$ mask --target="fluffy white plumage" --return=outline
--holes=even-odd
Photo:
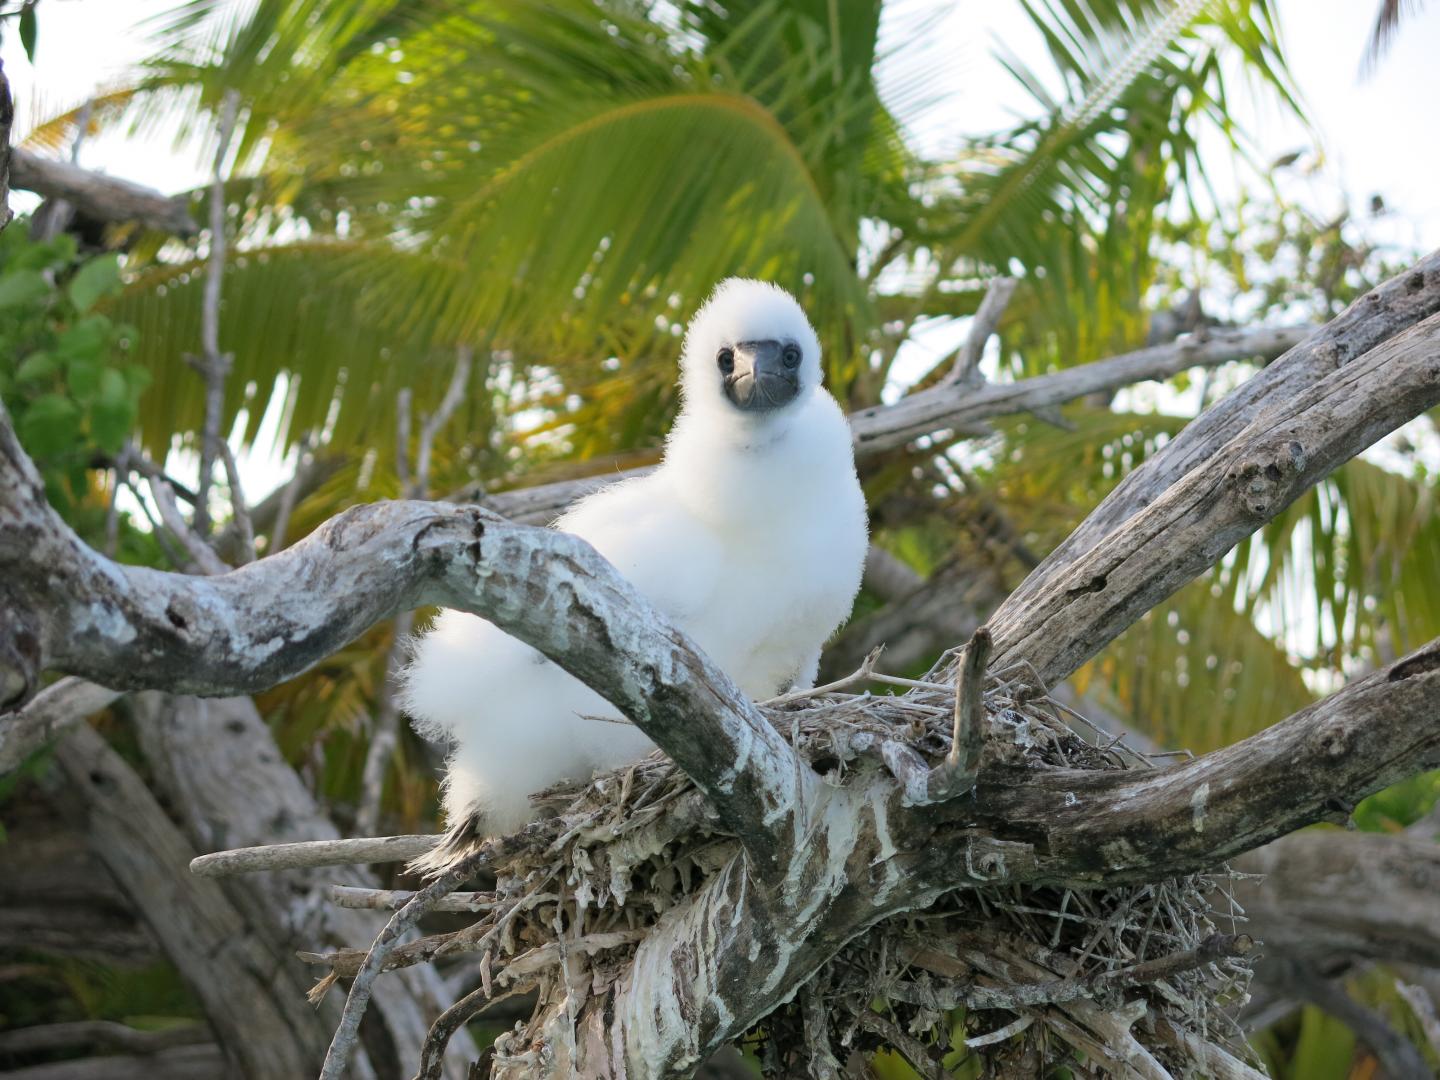
[[[801,308],[787,292],[767,283],[731,278],[719,286],[688,327],[681,362],[682,409],[668,438],[662,464],[650,475],[609,487],[578,504],[554,524],[587,540],[734,679],[744,692],[758,699],[813,682],[822,645],[848,615],[860,582],[867,539],[866,511],[854,467],[849,426],[839,406],[821,384],[820,344]],[[477,616],[446,610],[418,645],[405,679],[403,702],[423,735],[453,742],[443,796],[450,827],[472,819],[485,836],[509,832],[534,816],[528,795],[565,777],[578,778],[640,758],[654,746],[637,728],[585,718],[618,714],[615,708],[543,656]]]

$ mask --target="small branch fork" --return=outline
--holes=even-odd
[[[946,381],[952,385],[977,386],[985,381],[978,368],[986,345],[996,329],[1018,286],[1016,278],[1000,277],[991,281],[975,314],[966,339],[958,353]]]

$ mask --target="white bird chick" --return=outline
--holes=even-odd
[[[823,388],[818,337],[793,296],[769,283],[731,278],[721,283],[687,328],[681,363],[681,411],[668,437],[663,461],[653,473],[606,488],[573,507],[553,525],[586,539],[754,699],[813,684],[822,646],[848,615],[859,586],[867,543],[867,514],[854,466],[850,428],[835,399]],[[483,619],[450,609],[418,644],[405,677],[403,701],[422,735],[454,742],[442,796],[450,834],[497,835],[512,831],[534,816],[528,795],[565,778],[577,779],[636,760],[655,747],[636,727],[593,719],[619,711],[551,661]]]

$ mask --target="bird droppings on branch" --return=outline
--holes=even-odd
[[[923,1075],[939,1075],[947,1056],[968,1051],[996,1064],[1030,1062],[1036,1069],[1095,1057],[1098,1047],[1149,1063],[1142,1076],[1188,1076],[1222,1059],[1247,1076],[1242,1039],[1226,1008],[1245,998],[1252,941],[1241,932],[1239,908],[1212,909],[1236,877],[1226,867],[1154,883],[1085,889],[1014,883],[995,852],[955,851],[973,883],[876,922],[819,966],[800,993],[752,1025],[747,1036],[770,1076],[790,1075],[806,1061],[844,1060],[853,1053],[888,1047],[906,1056]],[[536,808],[549,815],[489,862],[496,887],[445,907],[479,913],[470,927],[401,945],[385,960],[385,970],[469,952],[481,952],[485,984],[450,1011],[471,1016],[493,996],[538,989],[536,1012],[495,1043],[495,1063],[521,1076],[541,1049],[553,1050],[557,1019],[573,1018],[592,999],[612,999],[627,978],[643,940],[658,935],[745,856],[692,782],[670,760],[654,755],[582,785],[560,785],[535,795]],[[952,750],[954,687],[914,679],[904,696],[878,696],[828,687],[763,706],[766,716],[829,786],[848,785],[882,769],[881,744],[898,743],[928,767],[940,767]],[[1099,771],[1149,769],[1150,761],[1118,740],[1087,741],[1063,722],[1053,704],[1020,672],[985,680],[984,766]],[[317,996],[359,971],[367,953],[352,949],[303,957],[330,969],[315,988]],[[435,1077],[445,1041],[463,1022],[448,1014],[435,1028],[418,1077]],[[385,908],[404,902],[405,893],[362,898]],[[887,889],[886,868],[879,868],[872,889]],[[963,1029],[952,1028],[956,1008],[966,1009]]]

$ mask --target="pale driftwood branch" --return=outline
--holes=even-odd
[[[198,231],[184,196],[172,197],[138,184],[81,168],[73,164],[43,157],[20,146],[11,150],[10,182],[12,187],[31,191],[50,199],[63,199],[87,217],[110,223],[137,222],[149,228],[179,236],[191,236]]]
[[[353,507],[286,551],[226,574],[202,579],[114,564],[82,543],[43,500],[43,489],[5,414],[0,412],[1,563],[22,606],[47,613],[41,643],[46,665],[120,689],[157,687],[216,696],[253,692],[299,673],[391,613],[435,603],[485,616],[595,688],[659,744],[711,797],[720,813],[765,864],[774,858],[776,839],[790,829],[804,789],[820,783],[791,747],[731,682],[590,546],[572,535],[513,524],[482,509],[403,501]]]
[[[221,439],[218,444],[225,472],[232,516],[236,526],[241,553],[236,563],[242,564],[255,561],[256,555],[254,528],[249,512],[234,454],[227,440]]]
[[[0,777],[20,766],[31,754],[76,724],[107,707],[121,696],[119,692],[79,678],[65,677],[46,688],[15,714],[0,719]]]
[[[42,242],[50,239],[64,231],[74,217],[74,207],[64,198],[46,199],[31,216],[30,229],[32,238]],[[69,159],[70,165],[78,165],[80,151],[87,137],[95,100],[90,99],[81,109],[76,121],[74,137],[71,144]]]
[[[1009,384],[992,383],[979,388],[948,383],[906,397],[892,405],[861,410],[850,416],[857,454],[879,452],[946,429],[964,428],[985,419],[1058,405],[1095,392],[1116,389],[1142,381],[1167,378],[1190,368],[1277,355],[1305,338],[1311,329],[1301,327],[1235,331],[1212,331],[1206,339],[1191,337]]]
[[[1048,684],[1065,678],[1152,607],[1195,577],[1334,469],[1405,422],[1440,402],[1440,315],[1432,315],[1306,387],[1270,404],[1246,427],[1094,547],[1046,579],[1050,587],[1038,592],[1022,589],[1005,601],[989,622],[996,641],[996,665],[1028,660]]]
[[[214,877],[297,868],[407,862],[431,850],[441,837],[430,835],[402,835],[398,836],[308,841],[229,850],[199,856],[190,863],[190,872],[200,877]]]
[[[966,339],[958,353],[947,379],[949,383],[972,386],[981,381],[979,366],[986,345],[993,334],[1018,285],[1015,278],[1001,277],[991,281],[974,316]]]
[[[1174,484],[1215,455],[1263,413],[1404,331],[1440,311],[1440,250],[1436,250],[1409,269],[1358,299],[1336,319],[1306,336],[1281,357],[1194,420],[1159,452],[1150,456],[1142,466],[1129,474],[1045,560],[1015,594],[1017,604],[1049,588],[1053,579]]]
[[[933,855],[916,875],[953,886],[969,879],[954,854],[978,828],[995,837],[1029,836],[1036,842],[1035,865],[1024,874],[1028,880],[1080,885],[1086,878],[1115,883],[1197,872],[1310,823],[1345,816],[1359,799],[1420,771],[1440,766],[1440,643],[1440,638],[1244,741],[1184,763],[1151,770],[1082,773],[1068,770],[1012,776],[1002,770],[982,775],[975,799],[924,807],[916,812],[937,821],[954,819],[936,834]]]

